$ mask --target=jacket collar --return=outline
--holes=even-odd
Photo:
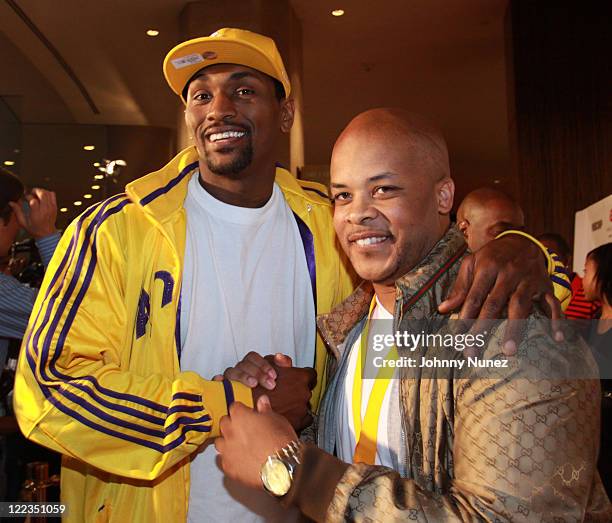
[[[188,182],[191,177],[198,169],[198,157],[197,150],[192,146],[182,151],[160,170],[151,173],[130,183],[126,187],[126,192],[130,199],[142,207],[145,212],[161,222],[182,209],[187,192]],[[275,180],[281,189],[289,205],[303,220],[307,222],[307,209],[303,202],[321,205],[321,199],[303,189],[296,178],[288,171],[281,167],[277,167]]]
[[[414,268],[396,281],[396,307],[394,316],[396,320],[407,315],[415,315],[424,317],[432,312],[435,304],[448,289],[455,277],[461,260],[467,249],[462,233],[453,224],[424,259]],[[370,282],[363,282],[353,294],[327,314],[321,315],[317,318],[319,331],[331,350],[338,356],[337,347],[345,341],[347,335],[367,313],[374,294],[373,288]],[[421,300],[433,292],[436,296],[435,300]]]

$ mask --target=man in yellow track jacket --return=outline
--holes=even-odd
[[[183,369],[181,351],[180,303],[187,297],[183,287],[185,249],[189,240],[185,205],[190,180],[205,177],[213,182],[210,191],[220,190],[224,180],[247,188],[244,207],[252,206],[248,199],[261,194],[264,203],[275,186],[280,190],[281,213],[289,209],[288,238],[293,241],[305,271],[294,278],[311,294],[304,307],[312,307],[312,350],[308,365],[324,376],[325,350],[319,338],[315,342],[314,312],[329,310],[351,292],[353,285],[336,246],[331,220],[331,205],[321,186],[296,180],[287,170],[275,166],[274,142],[292,123],[292,105],[286,96],[277,101],[273,83],[265,73],[256,78],[228,78],[224,71],[217,72],[223,83],[208,87],[215,96],[215,106],[201,119],[218,127],[238,120],[251,136],[253,153],[248,175],[215,175],[201,159],[204,153],[218,162],[231,161],[232,152],[213,150],[198,153],[198,148],[212,146],[196,124],[192,129],[197,145],[182,152],[163,168],[128,185],[125,193],[89,208],[67,230],[48,271],[27,333],[15,388],[15,409],[24,435],[65,455],[61,478],[62,500],[68,504],[69,521],[186,521],[190,488],[190,460],[205,441],[218,435],[218,422],[234,399],[252,405],[251,390],[237,383],[206,380],[224,368],[203,376]],[[252,63],[264,52],[270,71],[288,94],[290,89],[281,60],[270,39],[243,31],[229,31],[223,36],[193,43],[197,46],[235,45],[221,61],[250,63],[262,69],[265,64]],[[170,85],[181,91],[188,81],[168,60]],[[198,117],[204,104],[196,94],[188,105],[188,116]],[[169,53],[169,61],[194,51],[189,48]],[[283,258],[276,267],[264,266],[265,273],[282,273]],[[324,380],[319,380],[311,400],[315,406]],[[231,74],[245,74],[250,68],[232,65]],[[262,51],[245,51],[248,44],[259,45]],[[225,144],[225,148],[240,149],[240,144]],[[271,352],[288,347],[265,347]],[[301,402],[305,410],[307,396]]]

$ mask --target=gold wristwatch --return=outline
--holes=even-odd
[[[273,455],[269,456],[262,466],[260,474],[264,488],[269,493],[277,497],[281,497],[287,494],[292,484],[296,469],[300,462],[299,455],[303,444],[299,441],[292,441],[286,446],[278,451]]]

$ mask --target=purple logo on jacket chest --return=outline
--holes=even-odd
[[[137,308],[136,331],[136,339],[138,339],[146,333],[146,326],[149,321],[151,313],[151,303],[149,294],[142,288]],[[163,287],[161,303],[162,308],[171,303],[174,286],[174,280],[171,274],[167,271],[156,271],[154,279],[163,281]]]

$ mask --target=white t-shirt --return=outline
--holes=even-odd
[[[237,363],[251,350],[263,355],[280,352],[291,356],[295,366],[313,366],[315,350],[315,313],[313,295],[303,245],[296,222],[280,188],[275,183],[271,199],[262,208],[245,208],[228,205],[212,197],[200,184],[197,172],[190,181],[184,206],[187,214],[187,234],[181,304],[181,369],[194,371],[207,380]],[[188,522],[217,521],[290,521],[296,513],[284,511],[274,499],[264,492],[248,489],[224,477],[217,463],[214,445],[208,443],[195,455],[190,468],[191,486],[188,515]]]
[[[361,338],[361,334],[351,348],[344,382],[340,390],[340,400],[339,419],[337,425],[336,443],[338,456],[342,461],[352,464],[356,443],[352,401],[354,377]],[[377,438],[377,450],[375,464],[393,468],[395,464],[391,452],[392,444],[389,440],[388,421],[391,416],[400,416],[399,401],[397,397],[397,369],[385,393],[379,416]],[[372,312],[370,334],[393,335],[393,315],[384,308],[376,297],[376,306]],[[374,384],[376,379],[362,379],[361,417],[363,421]],[[384,358],[391,348],[386,349],[375,354]],[[372,347],[368,346],[368,352],[373,351]],[[371,357],[367,357],[370,362]]]

